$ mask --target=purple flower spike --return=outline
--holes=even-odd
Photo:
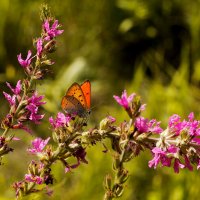
[[[42,152],[44,148],[47,144],[50,139],[50,137],[48,138],[45,140],[44,140],[40,138],[36,138],[36,139],[32,141],[32,145],[33,147],[28,149],[28,153],[29,152],[33,154],[41,153]]]
[[[30,49],[28,52],[27,58],[24,60],[23,58],[22,60],[21,53],[17,56],[19,64],[23,67],[26,68],[29,66],[30,66],[32,58],[31,57],[32,53]]]
[[[65,31],[63,30],[59,30],[57,29],[61,26],[58,24],[58,20],[55,20],[55,21],[51,27],[50,26],[49,22],[47,19],[43,25],[43,27],[44,31],[48,34],[47,35],[44,39],[48,41],[61,34]]]
[[[132,102],[133,99],[136,94],[134,93],[133,93],[128,97],[127,98],[127,93],[125,89],[122,93],[121,98],[118,96],[113,95],[115,96],[113,96],[114,98],[117,102],[119,104],[125,108],[127,111],[129,108],[129,103]]]

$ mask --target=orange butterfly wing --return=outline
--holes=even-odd
[[[81,84],[81,88],[84,95],[87,109],[89,110],[91,106],[91,84],[89,80],[86,80],[85,82]]]
[[[88,113],[87,111],[90,109],[90,105],[91,99],[90,101],[91,90],[91,86],[90,81],[85,81],[81,86],[77,83],[73,83],[67,91],[65,96],[62,98],[61,105],[62,109],[67,112],[71,114],[77,114],[81,117],[85,117]]]
[[[66,93],[66,96],[72,96],[76,98],[81,104],[84,108],[87,108],[87,103],[83,92],[81,86],[77,83],[73,83],[71,87],[70,87]]]
[[[84,116],[85,114],[85,109],[81,104],[75,97],[66,95],[66,96],[63,97],[61,102],[61,106],[63,110],[70,114],[78,114],[80,116]]]

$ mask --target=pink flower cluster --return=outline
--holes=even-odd
[[[162,166],[173,167],[175,172],[178,173],[180,169],[186,168],[193,171],[193,165],[197,165],[198,170],[200,167],[200,121],[194,119],[194,113],[190,113],[187,120],[181,120],[181,116],[174,114],[169,119],[168,128],[164,131],[160,126],[160,122],[158,122],[154,119],[150,120],[144,118],[133,114],[129,116],[136,116],[134,123],[137,133],[141,134],[145,134],[154,145],[155,146],[149,145],[149,147],[153,155],[153,159],[149,163],[149,167],[156,168],[160,162]],[[137,105],[137,103],[134,104],[134,99],[137,95],[133,93],[129,97],[125,89],[121,97],[115,95],[114,98],[118,104],[125,108],[126,111],[130,111],[133,113]],[[146,105],[140,105],[139,111],[143,111]],[[138,136],[138,134],[135,135]]]
[[[185,130],[188,134],[188,135],[192,137],[192,141],[194,141],[200,144],[200,138],[198,138],[200,135],[200,121],[195,120],[194,117],[194,112],[190,113],[188,117],[188,121],[185,120],[181,121],[181,117],[175,114],[174,115],[170,117],[169,122],[169,126],[170,132],[174,133],[175,135],[179,135],[183,133]]]
[[[35,122],[33,123],[38,124],[40,121],[44,116],[45,115],[38,114],[39,107],[44,104],[47,103],[42,101],[44,97],[45,96],[40,96],[35,92],[30,96],[24,95],[22,93],[22,86],[21,81],[20,79],[17,83],[16,87],[12,87],[8,82],[7,85],[9,87],[13,94],[11,95],[5,92],[3,92],[4,95],[10,105],[10,110],[11,110],[10,114],[8,114],[6,118],[7,124],[8,127],[16,129],[23,129],[29,132],[31,131],[28,128],[23,125],[24,122],[29,120]],[[12,120],[10,119],[14,116],[14,114],[17,121],[17,124],[10,124]],[[23,100],[22,97],[22,95],[23,96]],[[18,113],[15,112],[20,112]]]
[[[178,173],[180,169],[186,168],[190,170],[194,170],[192,164],[197,165],[198,170],[200,167],[200,148],[199,144],[200,140],[200,121],[194,120],[194,114],[190,113],[188,117],[188,121],[186,120],[181,120],[180,116],[176,115],[171,116],[169,120],[168,128],[160,134],[160,140],[156,143],[156,147],[151,150],[153,154],[153,159],[149,163],[149,167],[153,167],[156,168],[161,162],[161,165],[169,167],[173,166],[175,172]]]

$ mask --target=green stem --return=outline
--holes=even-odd
[[[3,133],[2,136],[3,137],[5,137],[7,133],[8,133],[10,128],[6,128]]]
[[[112,192],[113,191],[106,191],[105,195],[104,196],[103,200],[112,200],[114,198]]]

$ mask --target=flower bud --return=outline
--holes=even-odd
[[[112,178],[110,174],[107,174],[105,178],[105,185],[104,185],[106,190],[111,190],[112,184]]]
[[[36,168],[37,164],[33,161],[29,164],[28,169],[28,173],[34,175],[35,175],[37,171]]]
[[[117,197],[120,197],[123,193],[123,189],[124,191],[123,185],[120,184],[119,183],[115,189],[115,193]]]
[[[42,64],[47,65],[53,65],[54,63],[52,60],[48,59],[43,61],[42,60]]]
[[[49,53],[53,53],[56,49],[56,41],[55,40],[51,40],[44,46],[44,50]]]
[[[117,170],[120,166],[120,158],[118,154],[115,154],[114,156],[113,169],[113,170]]]
[[[115,122],[117,120],[115,118],[111,116],[108,116],[100,122],[100,130],[107,130],[111,124]]]
[[[128,177],[129,177],[128,172],[128,170],[124,169],[123,169],[119,171],[118,174],[118,179],[121,184],[122,184],[127,181]]]
[[[59,142],[59,137],[55,131],[52,133],[53,140],[57,143]]]

